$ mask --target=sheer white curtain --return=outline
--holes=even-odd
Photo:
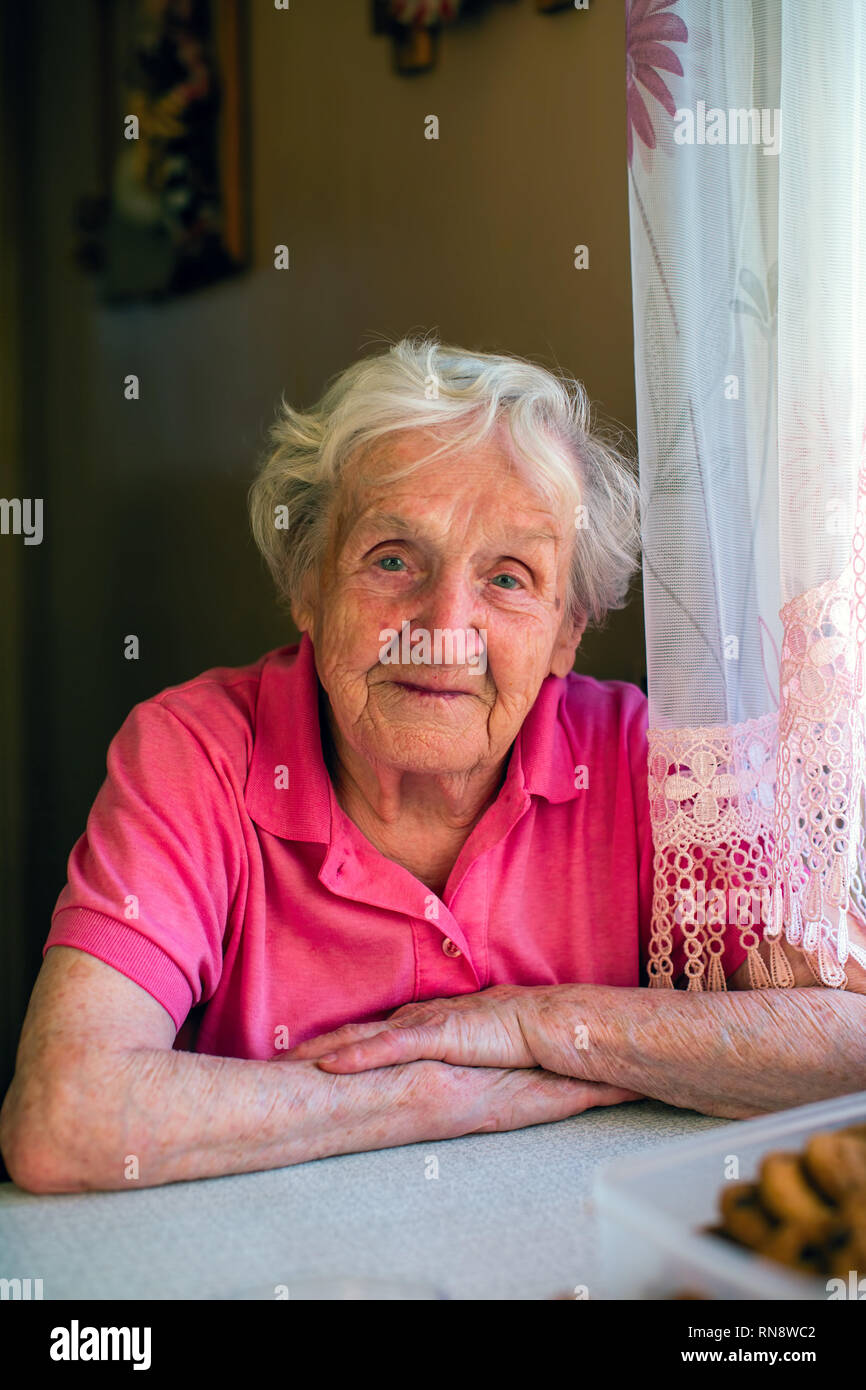
[[[684,969],[690,990],[725,988],[720,955],[733,934],[747,950],[752,987],[793,983],[780,940],[801,947],[819,984],[840,987],[849,954],[866,966],[866,952],[848,938],[849,915],[866,920],[864,802],[866,753],[866,5],[864,0],[626,0],[628,162],[650,715],[649,783],[656,854],[651,986],[668,988]],[[769,972],[756,949],[761,935],[771,943]]]

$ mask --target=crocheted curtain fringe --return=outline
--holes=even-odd
[[[781,609],[784,635],[780,666],[780,711],[733,726],[649,730],[648,772],[654,844],[654,899],[648,970],[650,988],[674,987],[675,930],[679,926],[688,990],[725,990],[722,960],[730,927],[738,927],[752,988],[791,987],[793,976],[781,940],[800,949],[817,983],[843,989],[849,955],[866,969],[866,951],[848,938],[849,909],[866,921],[866,464],[859,474],[857,518],[851,558],[841,578],[808,590]],[[762,939],[768,943],[768,964],[757,949]]]

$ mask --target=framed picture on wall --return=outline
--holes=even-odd
[[[107,302],[164,299],[210,285],[245,268],[249,256],[246,16],[245,0],[98,0],[95,75],[100,88],[100,192],[82,197],[78,210],[78,263],[98,276]]]

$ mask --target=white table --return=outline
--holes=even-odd
[[[329,1158],[273,1171],[111,1193],[41,1196],[25,1193],[10,1183],[0,1184],[0,1277],[42,1279],[44,1299],[202,1299],[249,1296],[250,1291],[286,1285],[303,1278],[335,1276],[388,1279],[432,1285],[452,1299],[509,1300],[546,1299],[586,1284],[590,1297],[604,1297],[592,1188],[598,1167],[615,1158],[693,1135],[729,1122],[647,1101],[596,1109],[566,1121],[500,1134],[481,1134],[453,1140]]]

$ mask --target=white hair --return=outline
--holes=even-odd
[[[569,615],[599,626],[608,610],[624,607],[640,550],[640,496],[632,459],[619,449],[620,441],[595,427],[587,394],[581,383],[519,358],[443,345],[429,335],[401,340],[380,354],[360,359],[333,378],[319,401],[307,411],[293,409],[282,394],[278,417],[268,433],[269,444],[248,495],[252,532],[276,585],[280,605],[290,612],[300,597],[305,576],[318,573],[327,542],[332,507],[347,463],[389,432],[424,429],[443,439],[441,447],[400,467],[379,482],[406,476],[445,452],[470,450],[498,433],[504,421],[511,435],[510,464],[537,494],[567,517],[575,537],[566,601]]]

